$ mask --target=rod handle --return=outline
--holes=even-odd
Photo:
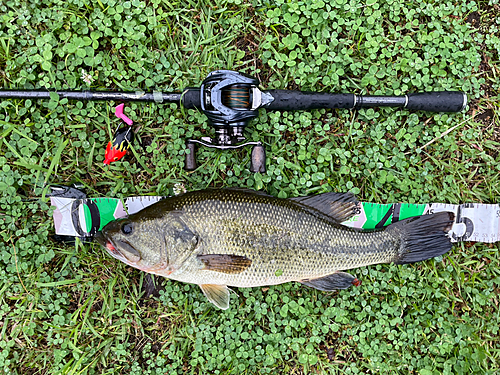
[[[407,94],[408,99],[405,108],[412,110],[417,110],[433,112],[459,112],[465,109],[467,102],[467,96],[464,92],[454,91],[442,91],[438,92],[430,92]]]
[[[303,91],[283,90],[268,90],[264,92],[271,95],[275,99],[263,107],[272,110],[284,110],[284,111],[317,109],[328,108],[353,108],[355,103],[355,94],[341,94],[323,93]]]

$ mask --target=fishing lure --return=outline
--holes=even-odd
[[[118,161],[123,158],[126,154],[134,138],[134,133],[132,129],[133,121],[129,118],[123,113],[124,104],[122,103],[115,108],[115,115],[119,118],[123,120],[128,126],[123,128],[120,127],[116,130],[112,140],[108,144],[105,153],[104,165],[108,165],[113,162]]]

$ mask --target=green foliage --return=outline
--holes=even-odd
[[[364,285],[335,293],[318,292],[296,284],[236,290],[229,311],[214,310],[196,286],[167,281],[156,297],[143,296],[145,274],[118,263],[97,246],[86,244],[65,245],[53,242],[50,202],[45,198],[47,183],[81,183],[91,197],[169,194],[180,185],[190,190],[224,186],[251,187],[282,198],[331,191],[351,191],[367,202],[499,202],[499,75],[498,2],[369,0],[301,1],[171,1],[7,0],[0,3],[0,79],[2,88],[45,88],[149,90],[177,91],[199,84],[208,72],[222,67],[260,76],[264,87],[385,95],[427,90],[466,90],[471,100],[467,114],[435,114],[386,109],[263,112],[247,129],[247,139],[264,141],[268,157],[267,173],[253,174],[249,172],[250,150],[221,151],[199,148],[197,171],[184,172],[185,140],[213,133],[202,113],[172,105],[127,104],[125,112],[137,125],[138,137],[131,156],[106,168],[102,163],[106,145],[120,121],[113,116],[113,103],[68,101],[53,94],[49,101],[5,100],[0,102],[0,367],[7,374],[45,373],[56,374],[295,373],[493,374],[499,372],[498,317],[499,263],[497,246],[458,244],[447,257],[411,266],[372,266],[353,271]]]

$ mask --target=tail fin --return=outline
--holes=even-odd
[[[393,224],[386,228],[389,231],[394,231],[396,235],[402,239],[400,251],[399,255],[394,260],[394,264],[403,264],[412,263],[424,260],[444,254],[450,250],[452,246],[450,239],[447,234],[451,229],[455,216],[453,212],[440,212],[433,214],[409,218]]]

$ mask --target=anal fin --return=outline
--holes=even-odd
[[[355,277],[348,273],[339,271],[329,275],[320,278],[310,279],[306,279],[300,280],[300,284],[301,283],[312,288],[324,291],[329,291],[341,289],[346,289],[353,285],[357,286],[360,285],[360,281]]]
[[[230,298],[228,286],[224,285],[206,284],[201,284],[200,287],[202,291],[209,301],[219,308],[225,310],[229,308],[229,302]]]

